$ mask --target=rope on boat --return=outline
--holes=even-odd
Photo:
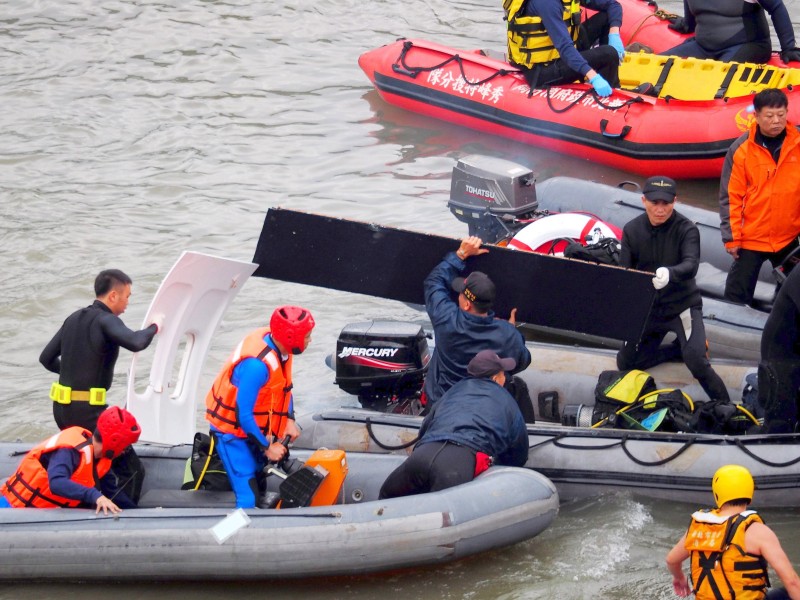
[[[472,86],[479,86],[499,76],[503,76],[516,73],[523,73],[518,69],[501,69],[489,76],[479,81],[472,81],[468,79],[464,70],[462,58],[457,54],[453,55],[437,65],[426,67],[414,67],[407,65],[405,59],[408,52],[413,46],[413,42],[407,41],[403,43],[401,52],[396,62],[392,65],[392,69],[396,72],[406,75],[413,78],[424,72],[430,72],[442,68],[451,62],[457,62],[461,76],[465,83]],[[398,65],[402,65],[402,70]]]
[[[551,443],[558,448],[576,450],[606,450],[619,446],[630,460],[641,466],[660,466],[675,459],[695,444],[696,439],[690,439],[671,455],[663,459],[655,461],[645,461],[635,457],[627,447],[628,435],[623,435],[621,439],[604,445],[595,445],[591,446],[571,444],[563,441],[570,434],[559,434],[543,441],[529,446],[529,450]],[[755,461],[770,467],[780,468],[790,466],[800,462],[800,456],[784,462],[773,462],[757,455],[747,448],[746,444],[738,437],[733,437],[733,443],[740,450]]]
[[[513,74],[524,74],[521,69],[500,69],[482,80],[472,81],[466,75],[461,56],[456,53],[440,63],[429,67],[409,66],[406,62],[406,55],[414,45],[412,41],[404,41],[399,57],[392,66],[393,72],[415,78],[421,73],[434,71],[442,68],[451,62],[457,63],[461,77],[466,84],[472,86],[480,86],[498,77]],[[592,95],[596,103],[607,110],[616,111],[635,103],[645,102],[640,96],[629,99],[619,105],[612,105],[604,103],[591,86],[581,93],[579,97],[562,109],[557,109],[553,106],[551,98],[551,86],[545,86],[547,105],[555,114],[561,114],[571,109],[584,99],[588,95]]]
[[[404,449],[410,447],[418,441],[419,437],[418,435],[412,440],[403,444],[395,446],[390,446],[379,441],[375,435],[372,426],[372,422],[370,417],[365,417],[365,426],[371,440],[375,442],[380,448],[391,451]]]
[[[98,522],[102,521],[111,522],[122,520],[197,520],[203,518],[224,518],[228,513],[230,509],[220,509],[226,511],[218,515],[210,514],[165,515],[162,511],[157,514],[136,514],[129,511],[142,510],[150,510],[149,506],[147,509],[127,509],[122,513],[107,516],[95,514],[93,509],[85,509],[91,516],[57,520],[36,520],[36,525],[47,524],[66,524],[86,522]],[[258,509],[247,513],[251,519],[256,519],[280,517],[291,518],[315,518],[319,517],[330,518],[342,518],[342,512],[296,514],[287,509]],[[3,522],[3,528],[18,526],[30,526],[31,522],[27,521]],[[188,510],[192,507],[177,507],[171,510]],[[72,511],[77,509],[68,509]]]
[[[734,440],[735,445],[744,453],[758,462],[771,467],[787,467],[800,462],[800,456],[788,461],[780,463],[770,461],[758,456],[748,449],[746,445],[738,438]]]
[[[655,11],[641,20],[629,38],[628,43],[629,44],[634,42],[638,33],[647,21],[653,18],[660,20],[667,20],[671,21],[679,17],[679,15],[658,8],[656,3],[652,1],[651,5],[655,8]]]
[[[685,452],[688,448],[694,444],[695,440],[693,439],[686,442],[683,446],[670,456],[658,461],[649,462],[641,460],[633,456],[626,446],[627,436],[623,436],[622,447],[623,450],[630,460],[641,466],[660,466],[673,460]]]

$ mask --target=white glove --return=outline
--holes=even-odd
[[[652,278],[653,285],[656,290],[659,290],[663,288],[668,284],[669,280],[669,270],[665,267],[659,267],[655,273],[655,277]]]
[[[162,331],[164,319],[164,313],[158,313],[153,315],[151,324],[155,324],[157,327],[157,333],[160,333]]]

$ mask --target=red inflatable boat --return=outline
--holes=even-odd
[[[429,41],[404,39],[364,53],[358,62],[385,102],[415,112],[543,148],[580,157],[644,176],[660,174],[682,179],[719,177],[727,148],[752,122],[751,94],[765,87],[782,87],[790,96],[790,121],[800,123],[800,70],[744,63],[727,63],[628,52],[620,68],[621,87],[608,98],[597,98],[587,84],[572,84],[530,91],[521,74],[500,57],[485,56],[483,52],[459,50]],[[659,97],[646,96],[629,91],[645,81],[655,84]]]

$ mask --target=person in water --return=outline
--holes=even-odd
[[[206,397],[206,419],[210,424],[210,431],[236,497],[236,505],[239,509],[256,507],[263,481],[262,472],[267,461],[280,462],[288,451],[282,441],[287,435],[292,442],[300,434],[295,419],[292,391],[292,374],[293,356],[303,353],[309,345],[315,322],[309,310],[296,306],[281,306],[272,313],[269,327],[253,330],[237,347],[219,372]]]
[[[139,438],[141,430],[134,416],[126,410],[118,407],[110,407],[99,416],[94,434],[83,427],[73,426],[63,430],[32,448],[23,459],[15,472],[0,489],[0,508],[45,508],[96,507],[96,513],[119,513],[123,509],[136,506],[114,486],[115,481],[107,477],[112,461],[131,447]]]
[[[716,600],[728,598],[768,599],[775,600],[787,598],[800,600],[800,580],[773,530],[766,526],[756,511],[747,509],[753,499],[755,486],[751,473],[741,465],[725,465],[716,471],[712,480],[712,489],[717,509],[694,512],[688,530],[668,553],[666,563],[673,579],[673,589],[678,596],[685,597],[694,592],[696,600]],[[769,583],[767,565],[775,571],[785,587],[767,591]],[[691,587],[682,566],[686,558],[690,558]]]
[[[514,358],[502,358],[490,350],[481,350],[468,363],[468,377],[453,385],[436,404],[421,425],[418,441],[412,453],[387,479],[382,486],[379,495],[381,499],[438,491],[469,481],[493,464],[523,467],[528,457],[528,441],[526,425],[516,401],[504,388],[506,374],[516,367]]]
[[[145,329],[137,331],[130,330],[119,317],[127,308],[131,294],[132,279],[117,268],[99,272],[93,285],[96,297],[92,304],[71,314],[41,352],[40,363],[48,370],[59,375],[58,382],[53,384],[50,396],[53,401],[53,415],[60,430],[75,426],[94,431],[99,416],[106,410],[106,394],[112,383],[120,347],[136,352],[146,349],[162,325],[163,317],[159,318]]]
[[[781,47],[780,57],[785,63],[800,62],[800,51],[797,47],[791,19],[783,0],[684,0],[684,17],[674,17],[668,28],[685,34],[694,33],[694,36],[660,54],[733,62],[751,62],[761,64],[770,61],[772,49],[770,32],[765,13],[769,13]]]

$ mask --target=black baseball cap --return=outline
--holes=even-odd
[[[655,176],[647,179],[643,189],[643,194],[647,200],[654,201],[662,201],[670,203],[674,202],[676,195],[676,182],[671,178],[664,176]]]
[[[486,349],[479,352],[472,358],[468,364],[467,370],[468,374],[474,377],[490,377],[495,375],[501,371],[510,371],[516,367],[516,361],[512,358],[501,358],[492,350]]]
[[[495,285],[485,273],[478,271],[474,271],[465,278],[459,277],[455,278],[451,284],[452,289],[460,294],[463,293],[467,299],[475,304],[480,308],[488,310],[492,305],[495,299],[496,293]]]

